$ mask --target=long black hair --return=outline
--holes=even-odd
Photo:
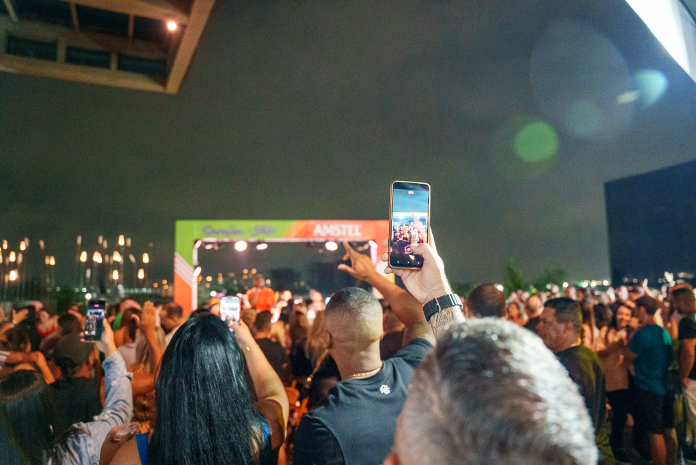
[[[66,461],[68,454],[73,457],[73,452],[67,445],[68,438],[81,432],[78,428],[71,426],[61,428],[58,410],[49,388],[40,373],[30,370],[20,370],[0,379],[0,421],[17,454],[25,464],[45,464],[50,457],[54,465],[61,465]],[[9,456],[13,451],[3,451],[3,457],[6,452]]]
[[[260,453],[264,447],[263,418],[252,406],[252,401],[245,378],[244,357],[233,334],[220,318],[213,315],[203,315],[198,318],[191,318],[176,332],[164,354],[155,388],[157,416],[150,442],[148,459],[149,463],[186,465],[203,464],[210,465],[224,464],[249,465],[258,463]]]

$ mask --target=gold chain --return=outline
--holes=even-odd
[[[368,377],[373,375],[379,372],[383,367],[383,361],[381,365],[379,368],[366,372],[362,373],[358,373],[350,375],[345,379],[348,379],[359,378]]]

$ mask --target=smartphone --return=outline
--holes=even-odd
[[[411,244],[428,243],[428,232],[430,224],[430,186],[426,183],[398,181],[394,181],[391,186],[390,205],[390,230],[389,253],[389,267],[397,269],[404,269],[423,268],[423,256],[412,252]]]
[[[84,339],[87,341],[97,341],[101,339],[103,328],[103,321],[106,315],[106,308],[107,304],[105,299],[93,299],[88,302],[87,312],[84,329]]]
[[[240,312],[241,308],[240,303],[240,297],[236,296],[225,296],[220,299],[220,316],[222,320],[229,325],[231,321],[238,325],[240,319]]]

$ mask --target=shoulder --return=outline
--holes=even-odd
[[[416,338],[397,352],[391,360],[396,360],[401,359],[407,362],[418,364],[421,362],[433,347],[431,343],[426,340],[421,338]]]
[[[293,463],[299,465],[320,463],[325,464],[336,464],[343,463],[343,454],[339,444],[335,436],[324,423],[314,413],[315,411],[304,415],[297,430],[294,446],[294,451],[295,455]]]

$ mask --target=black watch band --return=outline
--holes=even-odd
[[[432,300],[426,303],[423,307],[424,314],[427,322],[429,322],[431,317],[438,312],[443,309],[448,308],[455,306],[459,306],[463,308],[461,301],[458,295],[451,293]]]

